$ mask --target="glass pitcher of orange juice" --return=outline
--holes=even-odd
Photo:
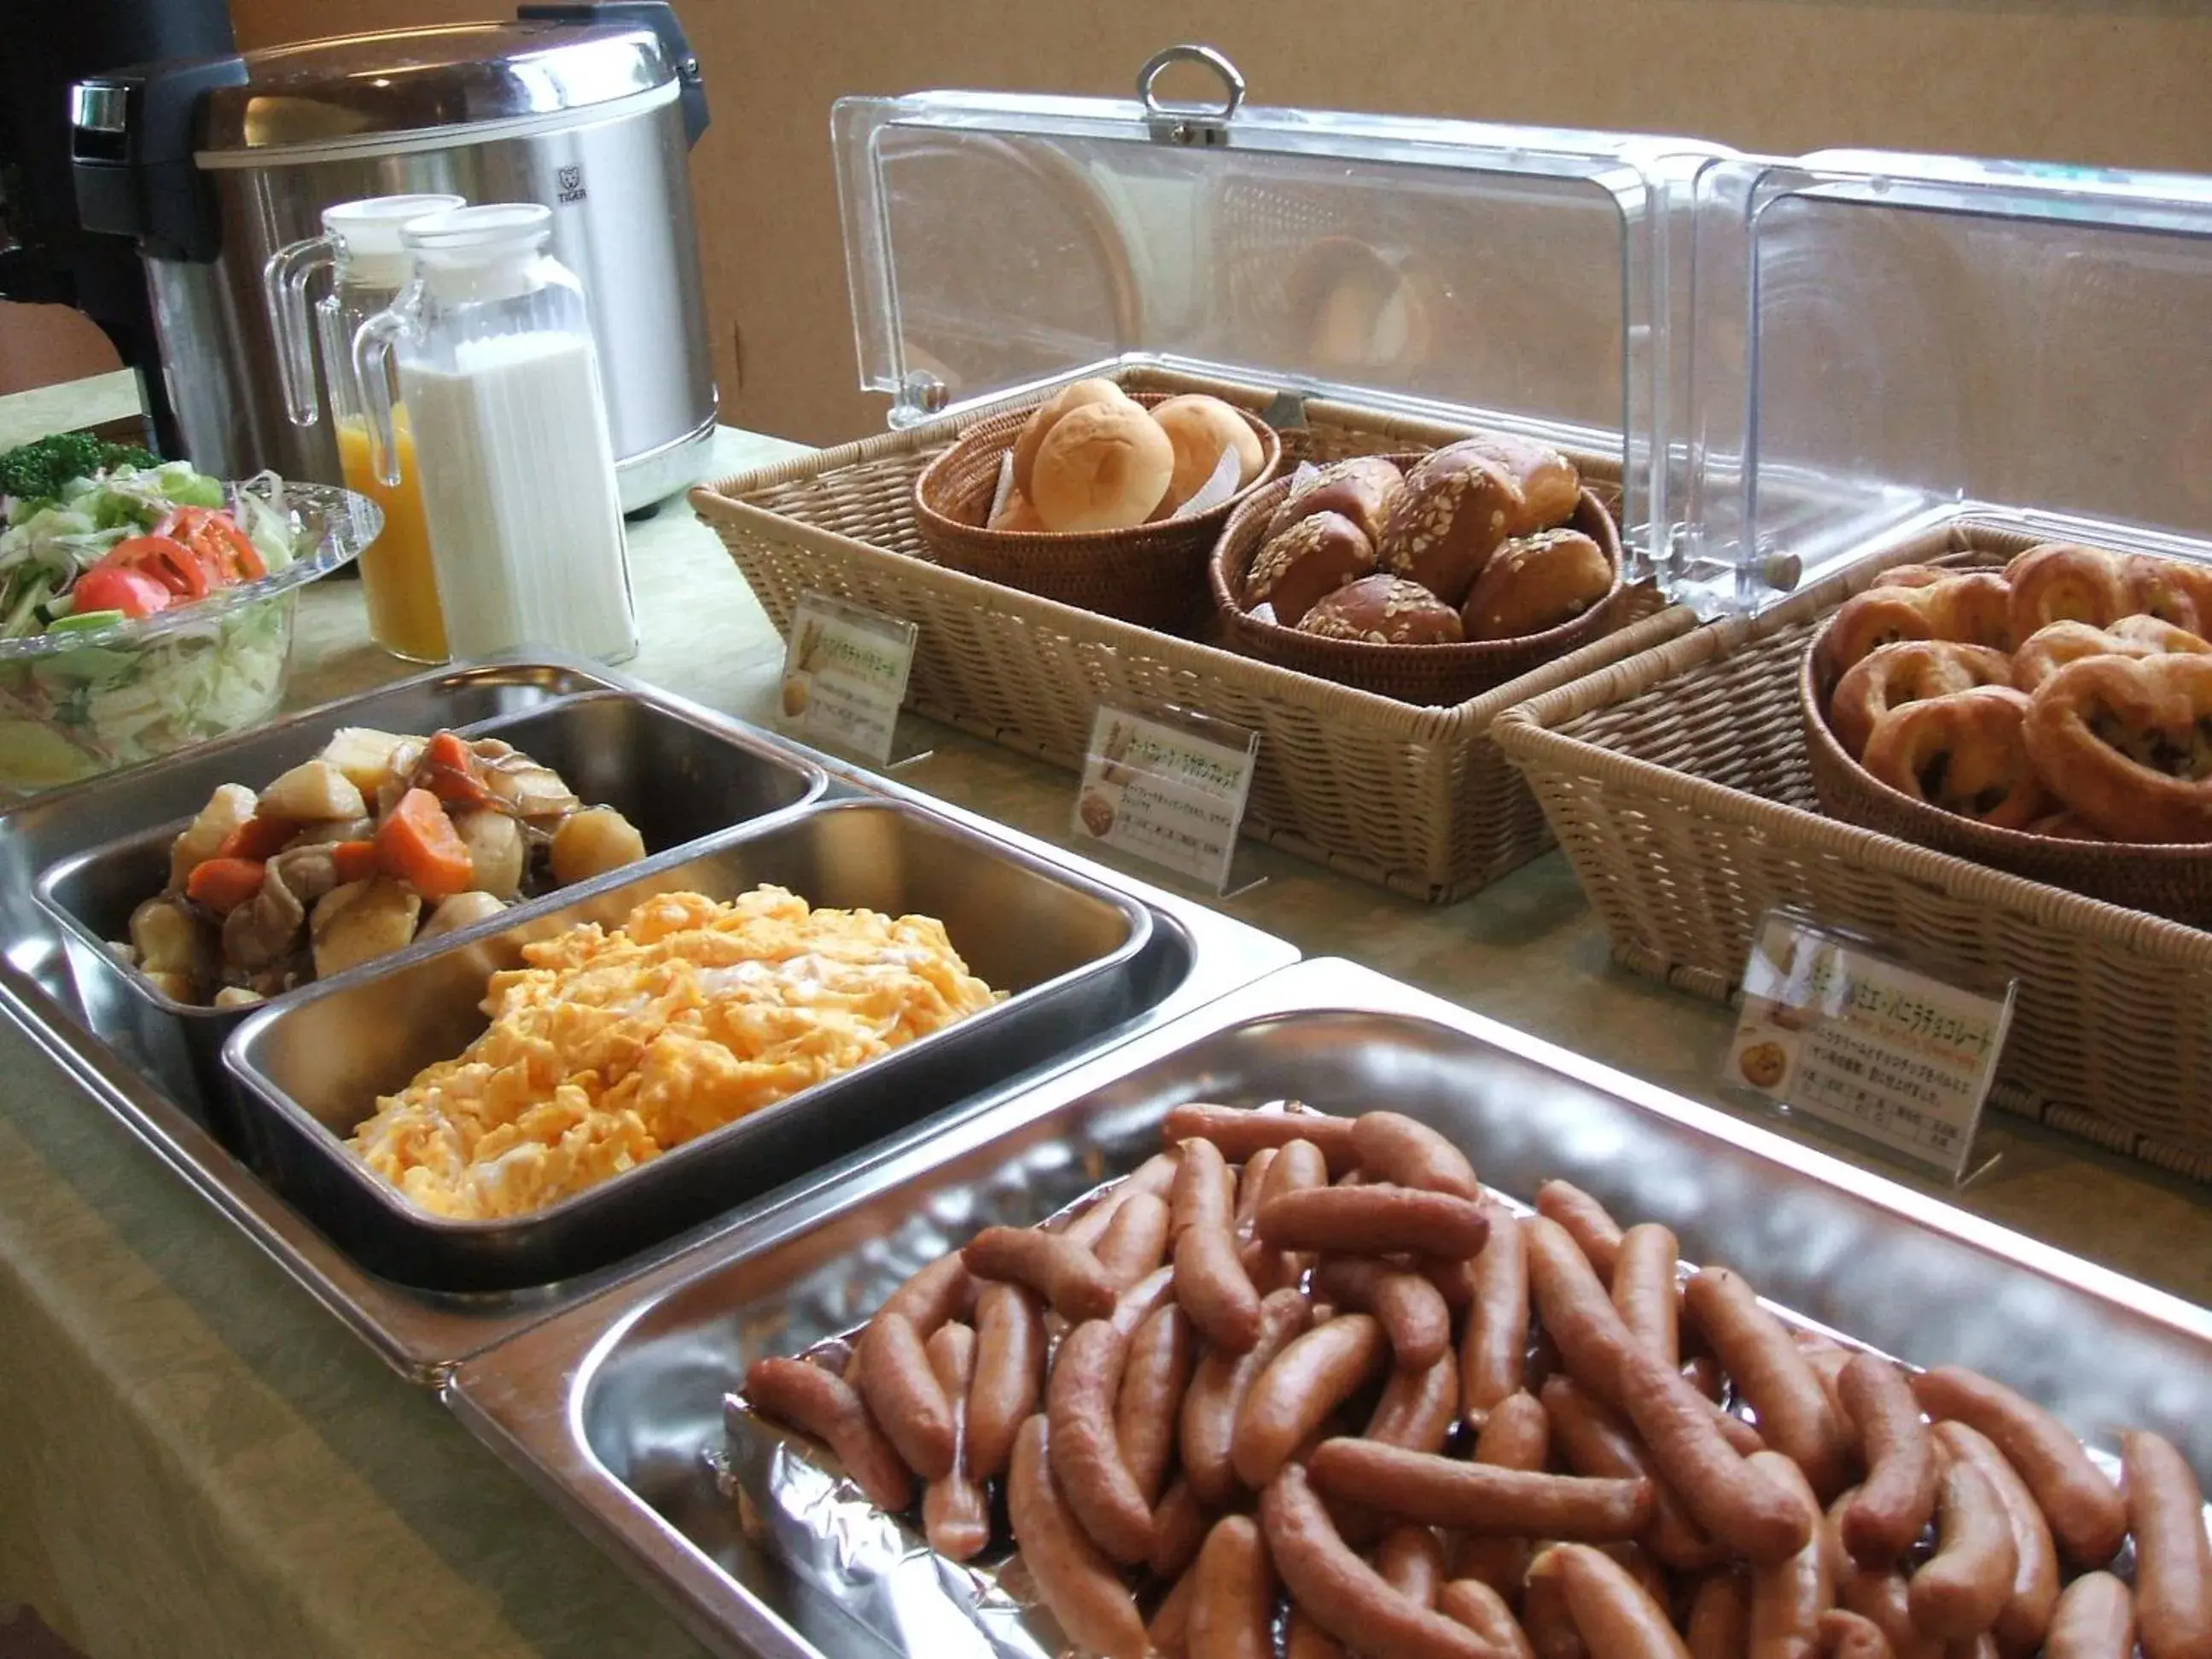
[[[393,446],[399,463],[398,483],[387,483],[372,461],[364,400],[353,368],[352,340],[362,321],[386,308],[411,276],[411,256],[400,243],[399,228],[408,222],[464,204],[458,195],[416,194],[371,198],[331,206],[322,212],[323,235],[283,247],[269,260],[264,283],[289,413],[295,424],[312,427],[319,419],[307,291],[317,270],[331,269],[331,291],[313,306],[313,337],[319,343],[337,449],[345,485],[377,502],[385,514],[383,530],[361,556],[360,570],[372,637],[380,647],[405,660],[442,663],[449,654],[411,433],[404,405],[393,410]]]

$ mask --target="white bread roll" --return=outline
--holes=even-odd
[[[1204,394],[1183,394],[1170,398],[1153,407],[1151,414],[1170,439],[1175,453],[1174,471],[1161,511],[1171,514],[1198,492],[1212,476],[1225,447],[1236,449],[1239,461],[1238,489],[1255,479],[1265,458],[1261,439],[1246,419],[1225,402]]]
[[[1048,529],[1055,532],[1095,532],[1123,529],[1146,523],[1165,495],[1174,471],[1175,450],[1167,435],[1143,407],[1124,398],[1115,403],[1097,403],[1074,410],[1054,424],[1037,452],[1028,498]]]
[[[1124,403],[1135,406],[1117,385],[1108,380],[1094,378],[1073,382],[1036,410],[1024,427],[1014,445],[1014,487],[1023,495],[1030,495],[1036,457],[1047,434],[1060,420],[1074,410],[1101,403]]]

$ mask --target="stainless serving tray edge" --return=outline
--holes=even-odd
[[[823,1650],[726,1573],[698,1545],[632,1492],[592,1451],[585,1422],[590,1383],[648,1316],[718,1273],[759,1258],[1001,1139],[1010,1139],[1213,1036],[1279,1016],[1352,1014],[1430,1024],[1502,1051],[1655,1119],[1690,1149],[1707,1137],[1769,1166],[1775,1212],[1791,1192],[1843,1197],[1881,1213],[1872,1218],[1890,1250],[1946,1242],[2106,1305],[2115,1319],[2151,1327],[2146,1342],[2197,1355],[2196,1377],[2212,1380],[2212,1313],[1789,1139],[1669,1093],[1349,963],[1320,958],[1279,970],[1164,1029],[1154,1030],[1026,1089],[1014,1088],[924,1143],[890,1150],[840,1184],[794,1198],[746,1228],[671,1261],[621,1288],[471,1358],[446,1379],[442,1397],[468,1429],[549,1498],[719,1651],[817,1659]],[[1627,1189],[1681,1172],[1648,1171],[1623,1158],[1608,1193],[1607,1133],[1594,1125],[1585,1166],[1559,1169],[1638,1217],[1668,1220],[1682,1232],[1686,1258],[1698,1260],[1696,1216],[1705,1195],[1638,1206]],[[2034,1390],[2035,1332],[2025,1328],[2006,1365],[1983,1351],[1904,1354],[1923,1361],[1957,1357]],[[2159,1425],[2189,1444],[2200,1464],[2212,1460],[2212,1437],[2185,1434],[2206,1382],[2181,1376]],[[1792,1307],[1853,1337],[1847,1309]],[[889,1651],[853,1627],[851,1652]],[[1822,1271],[1816,1250],[1794,1264],[1800,1277]],[[1777,1302],[1790,1300],[1777,1273],[1767,1278]],[[1993,1313],[1971,1338],[1986,1350]],[[1757,1283],[1763,1264],[1738,1260]],[[1911,1298],[1919,1287],[1900,1282],[1894,1295]],[[1790,1224],[1762,1216],[1753,1228]]]
[[[79,1024],[65,1000],[74,994],[58,940],[27,934],[0,899],[0,918],[12,924],[0,952],[0,1014],[163,1163],[168,1165],[328,1310],[409,1381],[434,1385],[465,1358],[708,1241],[748,1224],[753,1216],[839,1181],[899,1146],[923,1140],[985,1103],[967,1103],[605,1271],[559,1285],[484,1297],[424,1296],[376,1278],[356,1267],[218,1144],[207,1131]],[[748,733],[828,774],[831,787],[820,799],[874,798],[913,804],[1132,896],[1166,921],[1188,946],[1191,966],[1183,980],[1148,1012],[1060,1065],[1074,1065],[1106,1047],[1136,1037],[1299,958],[1295,946],[1250,926],[798,743],[589,661],[554,653],[519,652],[486,659],[472,667],[541,668],[591,682],[591,688],[646,695],[690,717]],[[1061,1066],[1038,1068],[1016,1082],[1027,1086],[1055,1073]],[[313,721],[321,708],[285,716],[281,726]],[[435,674],[393,684],[410,687],[437,678]],[[185,757],[196,763],[210,757],[203,749]],[[88,793],[112,781],[98,780],[79,787]],[[210,745],[218,757],[235,744]]]
[[[289,1005],[252,1012],[226,1043],[223,1061],[264,1114],[281,1122],[289,1154],[282,1166],[307,1189],[327,1192],[333,1182],[345,1195],[331,1212],[410,1236],[429,1255],[483,1268],[482,1253],[536,1239],[531,1257],[579,1253],[569,1239],[641,1207],[667,1209],[672,1183],[755,1158],[763,1139],[790,1134],[837,1102],[867,1101],[915,1086],[908,1079],[951,1044],[963,1051],[1017,1042],[1038,1010],[1128,978],[1151,942],[1155,914],[1127,896],[1078,872],[981,838],[908,804],[849,798],[810,803],[743,824],[569,890],[568,902],[522,914],[504,927],[471,929],[302,990]],[[263,1059],[273,1049],[282,1054],[286,1026],[306,1025],[314,1036],[291,1044],[312,1071],[343,1035],[326,1029],[351,1006],[391,998],[391,988],[454,973],[476,988],[465,1004],[473,1012],[482,994],[482,979],[504,962],[498,945],[556,936],[589,915],[610,926],[648,894],[694,886],[699,866],[742,860],[759,847],[788,842],[853,815],[910,826],[1011,866],[1121,918],[1127,932],[1105,954],[1064,967],[1048,979],[1012,989],[1005,1000],[854,1070],[824,1080],[672,1148],[658,1158],[522,1216],[463,1221],[421,1210],[346,1150],[328,1097],[318,1107],[289,1091]],[[367,1014],[352,1021],[375,1028],[383,1055],[410,1048],[404,1021]],[[359,1098],[348,1108],[348,1118],[366,1116],[372,1102]],[[342,1097],[357,1079],[348,1075],[330,1092]],[[716,1192],[744,1191],[718,1176]],[[452,1050],[433,1041],[428,1051],[441,1057]]]

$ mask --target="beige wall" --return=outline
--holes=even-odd
[[[1246,74],[1255,101],[1683,133],[1783,153],[1845,143],[2212,172],[2212,106],[2201,84],[2212,59],[2212,9],[2191,0],[1245,0],[1211,4],[1128,0],[1108,7],[1050,0],[678,0],[704,67],[716,122],[694,157],[694,181],[726,418],[812,441],[846,439],[881,428],[880,403],[857,392],[826,120],[836,94],[966,86],[1122,94],[1150,52],[1173,40],[1204,40],[1225,50]],[[494,0],[373,0],[341,9],[309,0],[231,0],[242,46],[369,26],[394,26],[490,15]]]

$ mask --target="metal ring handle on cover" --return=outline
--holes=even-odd
[[[1148,117],[1170,119],[1191,118],[1224,122],[1233,117],[1245,100],[1247,85],[1240,71],[1223,53],[1209,46],[1187,43],[1170,46],[1156,53],[1141,69],[1137,89]],[[1174,64],[1197,63],[1212,70],[1220,79],[1225,91],[1225,102],[1219,107],[1164,104],[1155,96],[1154,85],[1159,76]]]

